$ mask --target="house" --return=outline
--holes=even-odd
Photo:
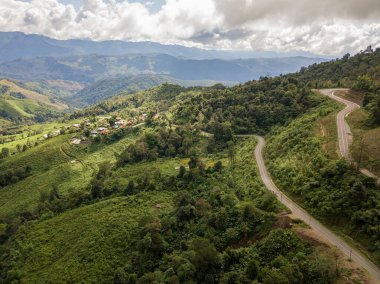
[[[115,122],[115,126],[117,126],[117,128],[124,125],[125,123],[125,121],[124,120],[120,120]]]
[[[116,117],[115,119],[117,122],[122,120],[122,118],[120,117]]]
[[[61,130],[57,130],[55,131],[51,134],[55,137],[60,135],[61,134]]]
[[[92,136],[94,137],[98,135],[98,131],[94,130],[92,130],[91,133]]]
[[[75,138],[71,140],[71,144],[75,145],[79,145],[81,143],[81,139]]]
[[[44,139],[48,139],[49,137],[49,135],[48,134],[44,134],[43,137]]]
[[[81,128],[80,124],[73,124],[72,126],[76,128]]]
[[[101,127],[99,129],[98,127],[98,131],[97,129],[98,133],[100,133],[101,135],[105,135],[109,133],[109,130],[107,128]]]

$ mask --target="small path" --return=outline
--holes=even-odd
[[[75,157],[74,155],[70,154],[63,149],[63,143],[60,147],[60,150],[62,154],[66,157],[70,159],[73,159],[81,163],[83,167],[87,167],[86,166],[83,161]]]

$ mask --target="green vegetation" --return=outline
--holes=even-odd
[[[100,80],[65,99],[67,101],[72,105],[77,106],[89,106],[100,102],[103,100],[108,99],[114,96],[123,94],[134,93],[159,86],[163,84],[173,84],[186,87],[195,86],[211,86],[220,82],[216,81],[198,80],[200,81],[182,80],[165,75],[149,74],[142,74],[128,77]],[[235,82],[223,82],[229,85],[233,85]]]
[[[165,211],[170,208],[172,193],[162,191],[159,195],[149,192],[130,197],[119,197],[76,209],[62,214],[57,217],[30,223],[24,226],[15,237],[7,265],[13,264],[9,268],[8,275],[9,279],[16,278],[28,283],[65,282],[73,282],[92,283],[97,282],[108,283],[112,282],[114,269],[122,264],[130,258],[130,254],[133,247],[133,232],[137,230],[140,216],[149,212],[154,216],[158,214],[164,214],[153,208],[158,203],[163,204]]]
[[[112,161],[99,164],[96,173],[82,194],[68,195],[63,191],[60,183],[45,194],[40,195],[38,208],[7,224],[2,237],[9,240],[4,243],[1,262],[2,276],[5,281],[38,282],[84,282],[145,283],[153,281],[169,281],[176,283],[184,281],[229,283],[240,279],[241,283],[277,281],[306,281],[310,283],[329,283],[338,277],[340,270],[335,270],[333,254],[316,249],[300,239],[293,231],[281,229],[272,230],[277,214],[281,209],[274,196],[267,192],[260,183],[252,153],[256,143],[255,139],[247,138],[235,142],[234,151],[226,150],[209,156],[222,161],[209,162],[200,158],[188,160],[189,169],[181,167],[179,171],[173,167],[177,162],[167,158],[112,169]],[[103,151],[112,144],[76,148],[75,154]],[[212,138],[203,138],[210,143],[214,143]]]
[[[353,144],[351,150],[352,155],[359,167],[365,168],[369,170],[376,175],[380,177],[380,147],[379,143],[380,139],[380,127],[373,127],[368,125],[368,119],[369,115],[367,111],[362,109],[356,111],[346,118],[351,128],[353,136]]]
[[[378,48],[374,51],[370,45],[367,49],[358,54],[351,57],[350,54],[346,54],[342,59],[338,59],[330,62],[326,62],[319,64],[314,64],[306,68],[302,68],[297,77],[303,82],[313,88],[321,88],[342,87],[351,88],[354,90],[363,92],[365,94],[363,102],[364,108],[369,111],[368,124],[374,126],[380,125],[380,48]]]
[[[285,123],[317,104],[312,98],[310,90],[306,89],[304,85],[299,83],[296,78],[263,78],[263,80],[249,82],[245,84],[230,88],[226,88],[222,86],[217,86],[205,90],[199,94],[194,96],[181,96],[182,100],[173,109],[175,122],[180,123],[188,122],[196,124],[210,132],[214,132],[213,129],[214,124],[218,122],[229,122],[235,134],[254,133],[266,133],[272,126]]]
[[[37,122],[41,122],[51,118],[57,118],[59,112],[66,108],[67,106],[58,102],[53,102],[47,97],[19,86],[14,82],[6,80],[0,80],[0,118],[15,123],[23,123],[32,121]]]
[[[319,117],[327,115],[337,109],[331,103],[324,98],[326,102],[308,114],[296,119],[286,127],[274,130],[268,140],[268,145],[266,149],[266,160],[276,183],[279,187],[301,200],[307,210],[348,236],[352,237],[371,253],[376,260],[380,260],[379,250],[380,240],[380,233],[377,226],[380,213],[380,200],[374,180],[362,175],[344,160],[331,159],[323,152],[323,145],[324,139],[315,133]]]
[[[264,187],[258,174],[253,154],[257,140],[251,136],[234,136],[238,134],[267,134],[266,161],[276,183],[316,216],[342,234],[350,236],[379,260],[380,243],[379,234],[380,202],[377,188],[374,181],[361,175],[351,165],[337,157],[335,115],[340,105],[311,91],[319,67],[313,66],[299,73],[275,78],[266,78],[229,88],[219,84],[212,87],[184,87],[167,84],[148,90],[113,98],[61,118],[60,122],[5,129],[0,154],[0,282],[89,283],[338,283],[344,274],[335,254],[318,242],[308,242],[296,228],[299,222],[285,221],[288,213]],[[354,74],[352,81],[337,81],[355,84],[358,89],[368,88],[363,101],[369,114],[359,120],[370,130],[374,129],[376,121],[372,119],[377,93],[372,84],[375,80],[370,67],[366,66],[367,73]],[[342,62],[350,66],[358,60],[376,64],[377,52],[368,51],[350,59],[346,56]],[[57,130],[65,130],[57,136],[51,135],[40,141],[41,136],[47,132],[52,134]],[[18,94],[7,95],[7,100],[26,100]],[[330,66],[344,64],[339,60],[324,65],[329,70]]]

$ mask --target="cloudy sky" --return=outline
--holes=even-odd
[[[369,45],[380,48],[380,0],[0,0],[0,31],[19,31],[40,34],[59,39],[82,38],[97,40],[106,40],[113,39],[138,41],[147,40],[165,43],[174,43],[205,48],[265,51],[306,51],[323,55],[341,55],[347,52],[355,53]]]

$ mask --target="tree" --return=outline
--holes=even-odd
[[[247,277],[252,280],[256,279],[258,275],[258,271],[259,265],[257,261],[255,260],[250,260],[247,265],[245,272]]]
[[[361,75],[363,76],[358,76],[357,80],[354,82],[353,89],[358,90],[365,91],[369,92],[373,90],[373,87],[374,83],[372,78],[367,75]]]
[[[9,156],[10,152],[8,148],[2,148],[0,156],[0,158],[5,158]]]
[[[372,118],[373,122],[375,125],[379,125],[380,123],[380,98],[378,98],[375,105],[372,110]]]
[[[113,127],[114,126],[116,121],[115,117],[111,117],[108,121],[110,126]]]
[[[184,166],[180,166],[178,177],[179,178],[183,178],[185,176],[186,172],[186,170]]]
[[[219,254],[212,243],[208,239],[204,238],[196,238],[191,240],[189,244],[189,251],[185,252],[185,257],[195,266],[197,273],[197,280],[200,282],[204,282],[205,279],[213,280],[217,274],[221,266],[221,259]]]
[[[59,191],[57,185],[54,184],[52,187],[52,191],[51,189],[49,196],[49,201],[51,202],[55,200],[60,198]]]
[[[135,184],[133,180],[129,181],[128,185],[125,190],[124,193],[126,195],[133,194],[135,189]]]

